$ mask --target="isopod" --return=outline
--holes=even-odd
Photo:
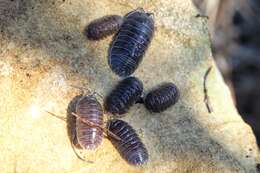
[[[116,135],[121,138],[121,140],[117,140],[113,138],[109,138],[114,146],[116,147],[120,154],[128,163],[132,165],[139,166],[143,165],[147,163],[149,157],[148,152],[145,146],[140,139],[133,128],[126,122],[121,120],[115,119],[114,120],[110,120],[107,124],[107,128]]]
[[[154,28],[154,21],[150,13],[146,13],[143,9],[139,8],[129,13],[123,18],[123,22],[119,30],[115,36],[110,46],[108,59],[110,67],[114,73],[122,77],[125,77],[130,75],[136,70],[143,58],[143,56],[150,43],[153,36]]]
[[[51,112],[47,111],[46,112],[55,117],[64,121],[67,121],[68,134],[70,138],[71,145],[74,152],[79,159],[86,162],[93,163],[93,161],[88,161],[83,158],[79,154],[76,150],[76,148],[81,149],[87,149],[92,150],[96,148],[101,144],[103,136],[103,132],[117,140],[121,140],[120,138],[111,132],[106,128],[103,127],[103,111],[101,105],[94,96],[94,95],[99,93],[94,92],[92,95],[82,97],[82,95],[74,97],[72,101],[69,104],[67,111],[67,118],[62,117],[55,114]],[[86,88],[76,87],[82,90]]]
[[[77,116],[76,123],[76,131],[78,142],[82,148],[91,150],[95,149],[101,144],[103,137],[103,130],[98,127],[103,125],[103,110],[101,105],[96,98],[92,95],[88,96],[85,96],[81,98],[78,102],[76,106],[76,112]],[[93,125],[89,124],[89,125],[84,122],[84,120],[88,122],[90,122],[95,125]]]
[[[135,104],[140,98],[142,94],[143,90],[143,85],[141,81],[138,78],[134,77],[128,77],[119,82],[118,84],[105,99],[105,110],[110,113],[114,115],[121,115],[127,112],[133,104]]]
[[[109,15],[102,17],[91,22],[89,24],[86,28],[85,31],[85,33],[88,39],[93,40],[99,40],[104,38],[117,32],[123,22],[123,17],[122,17],[118,15]]]
[[[173,105],[178,101],[180,94],[179,95],[179,90],[176,85],[170,82],[167,82],[160,85],[149,92],[146,96],[144,100],[145,107],[149,110],[153,112],[161,112],[165,110]]]

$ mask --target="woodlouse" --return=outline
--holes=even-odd
[[[110,113],[114,115],[121,115],[127,112],[133,104],[135,104],[137,100],[139,100],[142,94],[143,90],[143,85],[141,81],[138,78],[134,77],[128,77],[119,82],[118,84],[111,92],[106,98],[105,103],[105,110]]]
[[[161,112],[165,110],[173,105],[178,101],[180,94],[179,95],[179,90],[176,85],[170,82],[166,82],[151,90],[146,96],[144,100],[145,107],[149,110],[153,112]]]
[[[121,120],[115,119],[114,120],[110,120],[107,124],[107,128],[116,135],[122,139],[120,140],[116,140],[113,138],[111,138],[112,144],[116,147],[120,154],[128,163],[132,165],[139,166],[144,164],[147,163],[149,157],[148,152],[145,146],[140,139],[133,128],[126,122]]]
[[[123,22],[123,18],[121,16],[117,15],[109,15],[102,17],[93,21],[86,27],[85,32],[86,35],[88,39],[93,40],[99,40],[105,38],[105,37],[117,32]]]
[[[51,112],[47,111],[46,112],[55,117],[59,119],[67,122],[67,126],[68,134],[70,138],[71,145],[74,152],[79,159],[86,162],[93,163],[93,161],[89,161],[84,159],[77,151],[76,148],[81,149],[93,149],[97,147],[101,142],[103,136],[100,135],[100,131],[96,132],[96,129],[98,129],[117,140],[121,140],[120,138],[111,132],[107,129],[103,127],[103,124],[101,126],[101,119],[103,123],[103,119],[104,118],[100,118],[101,112],[103,117],[103,111],[100,111],[101,106],[97,101],[94,95],[99,93],[94,92],[93,94],[88,96],[82,97],[82,95],[79,95],[73,98],[70,102],[67,109],[67,118],[62,117],[55,114]],[[88,116],[92,114],[92,115],[96,114],[98,119],[98,121],[94,120],[93,116]],[[89,104],[90,108],[89,110],[85,104]],[[90,136],[92,135],[91,139],[94,139],[94,140],[89,140],[88,136]],[[79,87],[75,87],[81,89],[85,89],[87,88]],[[95,129],[91,129],[95,132],[93,132],[88,128],[97,128]],[[83,132],[87,136],[81,136]],[[95,140],[97,134],[98,140]],[[86,111],[87,109],[89,112],[88,114]],[[78,114],[74,112],[82,113]],[[97,110],[98,114],[95,113]],[[79,141],[79,137],[81,137],[80,139]],[[90,111],[93,110],[95,111]]]
[[[103,130],[97,126],[103,126],[103,110],[101,105],[96,98],[92,95],[88,96],[85,96],[80,99],[76,106],[76,113],[78,117],[77,116],[76,123],[76,128],[77,138],[79,143],[82,148],[91,150],[96,148],[101,144],[103,137]],[[84,121],[90,122],[94,124],[95,125],[87,125]]]
[[[143,9],[139,8],[129,13],[125,16],[122,24],[117,34],[116,34],[110,47],[108,61],[109,61],[109,65],[113,72],[121,77],[125,77],[130,75],[136,70],[143,58],[143,56],[153,36],[154,28],[154,22],[151,13],[146,13]]]

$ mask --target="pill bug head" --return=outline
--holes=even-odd
[[[106,15],[106,16],[96,19],[89,23],[86,27],[84,31],[84,33],[89,40],[99,40],[104,38],[117,32],[122,24],[123,22],[123,17],[122,17],[118,15]]]
[[[124,16],[129,16],[135,13],[140,13],[145,14],[149,16],[153,16],[153,13],[147,12],[145,11],[143,7],[139,7],[135,9],[136,10],[131,11]]]
[[[108,129],[116,135],[122,139],[120,140],[116,140],[113,138],[109,138],[122,157],[131,165],[137,166],[141,166],[147,163],[149,158],[148,152],[141,140],[136,133],[136,131],[126,122],[122,120],[116,119],[114,119],[107,122],[107,129]]]
[[[170,82],[165,82],[161,84],[152,89],[145,97],[144,102],[145,106],[149,111],[158,113],[163,111],[172,106],[179,100],[180,94],[179,90],[176,85]]]
[[[121,116],[127,112],[130,108],[132,106],[139,100],[142,94],[143,90],[143,84],[138,78],[134,77],[129,77],[120,81],[115,87],[109,94],[106,98],[104,102],[104,107],[107,112],[113,114],[111,115]]]
[[[138,8],[126,14],[124,18],[131,17],[140,16],[138,17],[142,16],[142,17],[144,16],[150,18],[151,22],[154,23],[154,13],[150,12],[147,12],[143,9],[145,8],[139,7]]]

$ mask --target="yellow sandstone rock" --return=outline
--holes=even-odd
[[[0,167],[1,173],[17,172],[22,173],[119,173],[218,173],[254,173],[258,155],[258,149],[251,128],[242,121],[233,104],[230,93],[214,64],[211,53],[206,19],[196,18],[197,12],[190,0],[143,0],[139,1],[119,0],[102,0],[98,1],[88,0],[32,0],[20,1],[0,0],[0,101]],[[135,128],[147,147],[150,155],[148,164],[140,168],[129,166],[120,156],[109,140],[105,138],[101,146],[96,151],[82,151],[82,155],[88,160],[93,160],[93,164],[83,162],[76,157],[70,145],[66,122],[49,115],[44,111],[49,111],[66,118],[67,111],[70,101],[81,92],[69,85],[84,86],[105,96],[120,79],[110,69],[107,63],[107,52],[112,36],[97,42],[89,41],[82,35],[85,26],[92,20],[110,14],[123,15],[138,7],[142,7],[147,11],[154,13],[156,28],[155,35],[143,61],[134,75],[144,81],[145,91],[164,81],[174,82],[180,89],[181,95],[179,102],[173,107],[160,114],[152,114],[145,109],[143,105],[135,105],[124,119]],[[208,77],[208,92],[213,109],[213,113],[209,114],[204,103],[203,82],[203,76],[210,65],[214,67]]]

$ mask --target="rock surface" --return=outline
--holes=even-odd
[[[107,0],[96,1],[86,0],[28,0],[24,1],[16,0],[0,0],[0,105],[0,169],[2,173],[16,172],[23,173],[82,172],[113,173],[117,172],[134,173],[160,173],[185,172],[194,173],[241,172],[252,173],[256,172],[256,165],[258,158],[258,149],[251,128],[243,122],[233,105],[231,96],[212,60],[206,23],[206,19],[196,18],[197,12],[190,0],[153,0],[149,1]],[[147,165],[139,168],[129,166],[121,157],[109,141],[105,138],[101,146],[96,151],[81,151],[83,156],[94,164],[83,162],[76,157],[71,147],[66,122],[49,115],[46,111],[52,112],[65,118],[71,102],[81,91],[69,85],[74,85],[86,87],[105,96],[120,79],[112,73],[107,64],[107,50],[112,38],[110,37],[98,42],[90,42],[82,35],[85,26],[93,19],[109,14],[125,14],[138,7],[142,7],[146,10],[154,13],[156,24],[155,36],[147,52],[141,65],[135,73],[144,83],[146,93],[151,88],[163,81],[172,81],[180,88],[181,98],[175,106],[160,114],[151,114],[141,105],[135,105],[124,119],[135,128],[147,147],[150,155],[150,159]],[[213,113],[209,114],[204,103],[203,78],[206,71],[210,65],[214,67],[208,77],[208,92],[213,109]]]

